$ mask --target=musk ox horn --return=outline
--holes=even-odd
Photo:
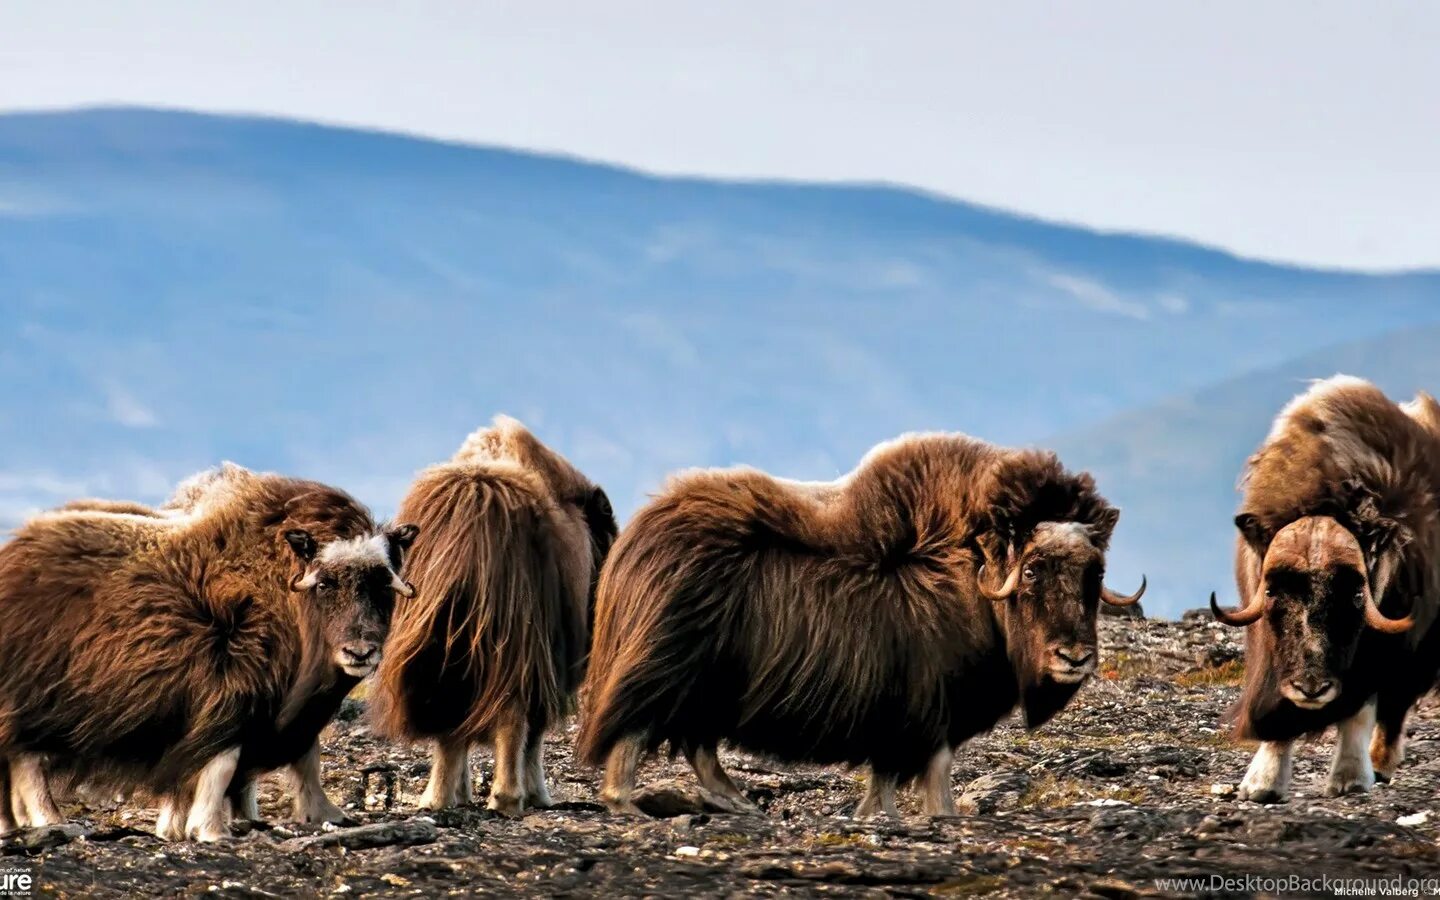
[[[993,601],[1000,601],[1005,600],[1012,596],[1018,586],[1023,567],[1019,565],[1014,566],[1003,584],[996,592],[987,587],[985,577],[986,567],[982,564],[977,571],[977,587],[982,596]]]
[[[1148,583],[1146,578],[1142,573],[1142,583],[1137,591],[1130,595],[1117,594],[1102,584],[1101,598],[1105,603],[1115,606],[1129,606],[1138,602],[1144,594]]]
[[[413,598],[416,594],[416,590],[412,583],[409,582],[397,575],[392,574],[392,588],[398,594],[408,599]]]
[[[1397,634],[1409,630],[1414,623],[1413,616],[1409,615],[1399,619],[1390,619],[1381,612],[1375,601],[1372,593],[1367,586],[1364,592],[1364,618],[1366,625],[1385,634]]]
[[[1212,592],[1210,600],[1210,606],[1216,619],[1228,625],[1239,627],[1247,626],[1260,618],[1264,610],[1265,602],[1265,596],[1262,589],[1257,588],[1250,602],[1246,607],[1233,611],[1223,610],[1218,604],[1216,594]]]

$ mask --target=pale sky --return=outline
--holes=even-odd
[[[394,0],[198,2],[191,0],[0,0],[0,111],[118,102],[274,114],[577,155],[668,173],[820,180],[884,180],[1047,217],[1100,227],[1179,235],[1251,256],[1336,267],[1440,267],[1440,2],[1249,0],[1094,2],[782,2]]]

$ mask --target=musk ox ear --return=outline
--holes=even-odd
[[[303,563],[308,563],[314,559],[318,550],[318,546],[313,536],[306,529],[288,529],[284,534],[285,539],[298,559]]]
[[[1120,509],[1108,506],[1104,506],[1087,526],[1093,544],[1102,549],[1108,547],[1109,542],[1120,517]]]
[[[616,536],[618,530],[612,506],[608,496],[602,488],[595,487],[585,501],[584,510],[587,526],[596,545],[603,550],[607,550]]]
[[[418,526],[409,522],[394,526],[387,530],[386,537],[389,544],[393,550],[397,550],[402,554],[411,547],[419,532]]]
[[[1414,538],[1413,532],[1399,520],[1381,516],[1361,524],[1359,537],[1371,563],[1388,553],[1400,553]]]
[[[1262,555],[1268,546],[1270,535],[1257,515],[1250,513],[1239,513],[1234,520],[1235,525],[1246,541],[1257,553]]]

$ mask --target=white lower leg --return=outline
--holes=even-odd
[[[537,728],[532,730],[529,736],[525,754],[524,780],[525,790],[525,806],[532,808],[546,808],[552,805],[552,800],[548,790],[544,761],[544,731]]]
[[[636,777],[643,753],[643,745],[638,737],[626,737],[617,742],[608,755],[600,795],[602,802],[613,812],[628,814],[640,814],[640,810],[634,805],[631,798],[634,790]]]
[[[232,805],[232,815],[235,820],[246,821],[260,821],[260,815],[258,801],[257,780],[252,778],[248,780],[242,788],[230,798]]]
[[[17,830],[19,826],[12,812],[10,782],[8,760],[0,756],[0,836],[7,835]]]
[[[52,797],[40,754],[21,753],[10,757],[11,794],[14,799],[15,813],[20,825],[27,827],[41,827],[61,823],[63,819]]]
[[[734,803],[738,810],[753,811],[755,807],[722,767],[715,749],[711,747],[699,747],[688,750],[686,755],[702,787],[708,791]]]
[[[898,809],[896,805],[896,795],[897,781],[893,775],[883,775],[876,773],[872,770],[871,777],[867,786],[867,791],[854,813],[857,818],[867,817],[881,814],[898,817]]]
[[[1268,741],[1261,743],[1242,781],[1239,793],[1240,799],[1263,803],[1276,803],[1285,800],[1289,790],[1293,766],[1293,741]]]
[[[470,802],[474,792],[470,789],[468,747],[465,742],[452,739],[440,739],[435,742],[432,752],[432,765],[430,779],[419,803],[422,808],[437,810]]]
[[[160,839],[168,841],[179,841],[185,839],[185,824],[189,813],[190,803],[184,791],[162,798],[157,817],[155,833]]]
[[[499,727],[496,732],[494,746],[494,775],[487,807],[506,814],[517,814],[522,810],[524,789],[522,781],[525,764],[525,752],[528,727],[522,719]]]
[[[952,749],[946,746],[939,749],[932,758],[924,776],[922,808],[925,815],[934,816],[952,816],[956,814],[955,800],[951,776],[954,755]]]
[[[1337,741],[1325,792],[1326,796],[1337,796],[1349,793],[1361,793],[1369,791],[1376,782],[1369,751],[1376,718],[1375,703],[1372,699],[1353,716],[1337,725]]]
[[[322,779],[320,748],[317,740],[302,758],[291,766],[289,771],[293,794],[293,818],[304,823],[317,824],[327,822],[339,825],[348,821],[346,814],[328,798],[325,792]]]
[[[189,839],[204,842],[214,842],[230,836],[226,817],[229,810],[227,799],[228,789],[234,777],[240,756],[240,747],[235,747],[212,758],[201,770],[196,781],[194,798],[186,820],[185,832]]]

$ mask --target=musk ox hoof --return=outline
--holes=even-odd
[[[604,806],[614,815],[634,817],[647,817],[646,813],[633,803],[629,801],[605,801]]]
[[[1338,797],[1350,794],[1360,794],[1367,793],[1373,786],[1375,782],[1375,776],[1369,772],[1331,773],[1324,790],[1325,797]]]
[[[554,806],[554,802],[547,791],[538,792],[527,794],[523,802],[525,808],[530,809],[548,809]]]
[[[1286,791],[1280,788],[1269,786],[1250,786],[1242,784],[1237,795],[1239,799],[1266,805],[1284,803],[1287,798]]]
[[[502,815],[513,817],[521,815],[524,808],[521,798],[517,795],[506,795],[492,794],[486,804],[487,808]]]

